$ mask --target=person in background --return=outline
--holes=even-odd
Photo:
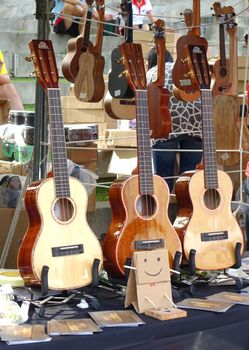
[[[4,57],[2,52],[0,49],[0,98],[6,99],[10,101],[10,109],[13,110],[24,110],[24,107],[20,97],[15,87],[11,82],[11,80],[7,70],[6,65],[4,61]]]
[[[53,31],[58,34],[68,34],[73,37],[77,37],[81,33],[83,32],[84,25],[84,21],[79,20],[79,18],[84,19],[87,11],[88,7],[85,1],[79,0],[55,0],[55,6],[52,11],[55,15],[53,26]],[[105,21],[110,23],[113,19],[112,13],[105,13]],[[93,11],[92,16],[94,19],[98,20],[98,15],[97,11]]]
[[[166,52],[165,77],[165,86],[170,92],[170,102],[169,106],[172,120],[172,131],[169,136],[162,139],[157,139],[153,141],[152,152],[154,172],[165,179],[169,187],[170,192],[172,192],[174,185],[174,177],[178,150],[184,150],[183,152],[179,152],[179,160],[178,175],[188,170],[193,170],[201,162],[202,156],[202,152],[186,151],[189,150],[197,150],[202,149],[202,141],[201,137],[202,133],[201,122],[201,104],[199,99],[193,102],[186,102],[177,100],[173,94],[173,84],[172,77],[173,59],[169,52]],[[147,55],[148,65],[147,79],[149,84],[150,83],[157,79],[157,56],[156,51],[153,47]]]
[[[149,30],[150,29],[148,24],[144,24],[144,17],[147,16],[150,22],[150,24],[154,22],[156,20],[152,15],[152,6],[150,0],[132,0],[133,23],[134,28]]]

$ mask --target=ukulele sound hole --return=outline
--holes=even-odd
[[[156,202],[153,196],[149,195],[143,195],[139,197],[136,203],[136,208],[139,215],[145,218],[149,218],[149,217],[153,216],[156,210]]]
[[[220,70],[220,73],[221,77],[225,77],[227,74],[227,69],[224,67],[223,66]]]
[[[71,202],[68,198],[60,198],[54,203],[53,213],[56,219],[62,222],[66,222],[70,220],[73,216],[74,212],[74,208]]]
[[[219,192],[215,189],[209,189],[205,192],[204,197],[204,203],[207,208],[211,210],[213,210],[217,208],[219,206],[220,202],[220,196]]]

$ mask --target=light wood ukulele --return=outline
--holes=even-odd
[[[200,95],[199,86],[195,83],[191,77],[189,70],[188,62],[188,57],[186,57],[184,48],[188,45],[195,44],[199,44],[204,46],[207,51],[208,44],[207,41],[204,37],[200,37],[200,0],[193,0],[193,14],[188,10],[184,10],[184,15],[187,26],[191,26],[187,34],[182,36],[178,39],[176,44],[177,58],[174,64],[172,71],[172,79],[175,86],[173,91],[176,98],[180,100],[187,101],[193,101],[197,99]]]
[[[93,9],[93,5],[94,1],[92,0],[86,0],[86,4],[89,6],[87,11],[83,35],[83,37],[81,33],[77,38],[73,38],[69,39],[67,46],[67,53],[62,62],[62,71],[64,78],[73,83],[74,83],[79,70],[79,60],[82,53],[87,51],[89,43],[90,32],[91,26],[91,22]]]
[[[206,50],[205,46],[199,45],[188,45],[185,49],[190,61],[190,68],[192,75],[196,79],[196,83],[200,86],[201,96],[202,121],[203,139],[203,150],[204,170],[183,173],[176,183],[176,191],[177,201],[180,207],[180,214],[176,219],[174,226],[179,234],[183,243],[184,254],[187,260],[193,264],[192,258],[197,269],[206,270],[212,270],[229,268],[235,265],[239,267],[241,260],[240,260],[244,245],[242,232],[231,210],[231,201],[233,189],[232,183],[230,177],[223,171],[217,170],[215,139],[213,122],[212,101],[212,93],[210,87],[210,75],[206,55]]]
[[[175,266],[177,260],[179,265],[181,254],[181,243],[168,218],[169,190],[167,185],[164,179],[152,173],[151,151],[149,123],[147,101],[146,77],[141,44],[123,43],[121,46],[121,51],[124,57],[124,64],[129,73],[130,84],[134,89],[136,100],[137,134],[138,162],[138,174],[125,179],[119,179],[113,183],[110,188],[109,197],[112,210],[112,220],[102,245],[104,256],[104,265],[109,275],[113,277],[125,277],[125,265],[127,258],[131,258],[134,251],[160,248],[161,247],[167,247],[169,254],[170,267]]]
[[[105,9],[104,0],[96,0],[97,9],[98,17],[98,27],[95,46],[94,47],[90,41],[87,52],[83,52],[80,56],[79,61],[79,70],[76,78],[74,84],[74,93],[77,99],[84,102],[98,102],[104,97],[105,87],[103,74],[105,62],[105,58],[101,55],[103,39],[103,35],[104,17]]]
[[[101,246],[96,236],[87,223],[86,214],[88,197],[85,188],[78,179],[68,176],[67,158],[61,104],[60,91],[58,87],[58,75],[52,43],[48,40],[32,40],[29,45],[39,81],[47,92],[50,122],[50,128],[53,162],[53,176],[31,184],[25,195],[25,204],[29,218],[29,226],[20,246],[18,254],[18,267],[26,285],[41,285],[44,267],[48,269],[46,277],[49,289],[64,290],[82,287],[91,284],[93,276],[92,271],[94,262],[98,260],[100,269],[103,262]]]
[[[167,137],[170,132],[172,128],[171,117],[169,106],[170,93],[168,89],[164,87],[165,79],[165,63],[166,51],[165,26],[165,22],[160,19],[155,22],[153,27],[154,33],[154,39],[157,52],[157,79],[148,85],[147,88],[148,110],[149,114],[149,122],[151,133],[151,138],[160,138]]]
[[[211,83],[212,87],[212,96],[223,95],[230,96],[235,95],[234,87],[233,89],[234,84],[237,84],[237,74],[233,77],[232,72],[236,69],[237,65],[230,70],[231,66],[229,61],[231,57],[234,66],[236,63],[233,58],[234,54],[232,48],[234,48],[233,40],[230,40],[231,47],[229,60],[226,58],[225,39],[225,26],[228,30],[234,26],[233,20],[234,14],[235,16],[233,7],[229,6],[221,7],[220,2],[215,2],[213,5],[214,12],[216,17],[219,22],[219,44],[220,58],[215,61],[213,68],[213,73],[212,77],[213,83]],[[236,54],[237,57],[237,51]],[[237,91],[236,94],[237,97]]]

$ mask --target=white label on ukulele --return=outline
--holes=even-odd
[[[183,86],[191,86],[191,80],[189,79],[183,79],[181,80],[180,81],[180,85]]]
[[[82,91],[80,94],[80,98],[85,99],[83,98],[87,98],[87,93],[85,92],[83,93]]]
[[[115,90],[114,95],[116,96],[114,97],[120,96],[121,92],[121,90]]]

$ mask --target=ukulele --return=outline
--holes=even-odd
[[[141,44],[123,43],[120,47],[125,60],[125,67],[128,71],[128,78],[133,87],[136,99],[137,143],[138,162],[137,173],[127,178],[114,181],[109,190],[109,198],[112,211],[112,220],[102,245],[104,256],[104,266],[110,276],[120,278],[125,277],[125,270],[124,266],[127,259],[131,258],[134,251],[153,249],[164,247],[168,248],[170,265],[172,267],[181,254],[181,243],[168,217],[169,191],[168,187],[164,179],[156,175],[153,175],[152,168],[151,154],[150,135],[147,100],[146,77],[142,49]]]
[[[165,36],[165,22],[159,19],[155,22],[154,27],[154,39],[156,47],[157,53],[157,79],[147,86],[148,109],[149,115],[149,122],[151,133],[151,138],[160,138],[167,137],[170,132],[172,128],[171,121],[171,114],[169,109],[169,105],[170,93],[168,89],[164,87],[165,79],[165,59],[166,55]]]
[[[104,14],[105,10],[104,0],[96,0],[97,11],[98,15],[98,28],[97,32],[96,43],[94,47],[90,41],[87,51],[81,54],[79,60],[79,70],[74,83],[74,93],[77,99],[81,101],[88,102],[99,102],[103,98],[105,90],[105,86],[103,74],[105,62],[104,58],[101,54],[102,49],[103,37]]]
[[[213,124],[212,107],[212,92],[210,88],[210,75],[206,55],[206,46],[196,44],[186,46],[185,52],[189,59],[191,74],[195,79],[200,88],[201,94],[202,125],[203,139],[203,157],[204,169],[201,170],[183,173],[177,181],[175,190],[178,204],[180,207],[178,218],[177,216],[174,226],[181,238],[183,245],[184,256],[192,265],[194,257],[194,263],[197,269],[204,270],[212,270],[229,268],[237,264],[238,267],[243,249],[243,234],[231,210],[231,201],[233,189],[232,182],[229,176],[223,171],[217,170],[215,136]]]
[[[67,158],[62,113],[60,91],[58,87],[58,75],[52,43],[48,40],[32,40],[29,44],[39,81],[47,93],[50,122],[50,130],[53,164],[53,176],[36,182],[32,183],[25,194],[25,204],[29,219],[29,226],[20,246],[18,254],[18,267],[26,285],[42,285],[44,267],[48,268],[47,280],[49,289],[66,290],[87,286],[93,281],[92,268],[95,261],[99,261],[101,267],[102,261],[102,251],[98,239],[88,225],[86,217],[87,202],[88,198],[86,190],[79,180],[68,176]]]
[[[91,23],[93,8],[93,0],[86,0],[86,4],[88,5],[88,10],[87,10],[83,36],[79,35],[77,38],[73,38],[69,39],[67,47],[67,53],[62,62],[62,72],[64,77],[69,81],[73,83],[74,82],[79,70],[79,59],[82,53],[87,51],[88,45],[89,47],[89,42]]]
[[[104,101],[104,107],[106,112],[111,118],[115,119],[119,119],[132,120],[136,118],[136,112],[135,107],[136,103],[134,98],[130,99],[120,98],[113,98],[109,92],[108,90],[107,92]]]
[[[124,64],[122,54],[119,46],[113,50],[111,56],[111,70],[109,74],[108,84],[108,88],[110,95],[114,98],[119,98],[121,99],[134,97],[134,93],[132,89],[129,84],[128,80],[124,73],[125,69],[124,68]],[[132,11],[132,0],[122,0],[120,4],[122,17],[125,19],[125,42],[129,43],[133,43],[133,33],[132,26],[133,28]]]
[[[223,95],[232,95],[232,81],[235,79],[230,76],[231,74],[229,68],[229,61],[226,57],[225,40],[225,26],[230,27],[231,23],[231,19],[234,15],[234,11],[231,6],[222,8],[219,2],[215,2],[213,5],[214,12],[216,17],[219,22],[219,43],[220,59],[216,60],[213,66],[213,77],[214,82],[212,88],[212,96]]]
[[[176,46],[177,58],[173,67],[172,72],[172,79],[175,86],[174,90],[174,94],[177,99],[187,101],[194,101],[200,96],[199,87],[197,84],[193,83],[189,70],[188,58],[186,56],[184,48],[188,45],[194,44],[199,45],[203,45],[207,51],[208,44],[206,39],[200,36],[200,0],[193,0],[193,17],[189,18],[189,17],[187,21],[191,20],[192,26],[189,30],[187,34],[180,37],[177,41]],[[184,14],[186,22],[186,16],[190,15],[189,10],[186,10]]]

